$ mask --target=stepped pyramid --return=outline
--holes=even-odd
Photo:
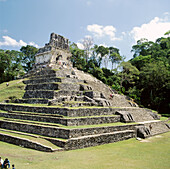
[[[17,99],[14,104],[6,103],[0,103],[0,116],[4,118],[0,120],[0,140],[30,148],[45,151],[70,150],[110,143],[136,137],[145,138],[154,135],[170,131],[170,126],[164,121],[160,121],[158,115],[147,109],[141,108],[129,98],[119,94],[103,83],[89,74],[83,72],[73,67],[70,60],[71,54],[69,50],[68,39],[54,33],[52,33],[49,42],[42,49],[41,47],[36,55],[36,61],[32,70],[24,77],[28,79],[23,81],[26,84],[25,93],[22,99]],[[56,146],[55,148],[41,144],[32,140],[31,138],[40,138],[45,140]],[[22,137],[23,135],[29,137],[29,140]]]

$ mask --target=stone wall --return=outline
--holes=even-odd
[[[38,84],[34,84],[30,85],[30,84],[26,86],[25,90],[59,90],[59,84],[57,83],[40,83]]]
[[[70,138],[74,138],[79,137],[93,135],[106,133],[110,133],[120,131],[131,130],[136,131],[136,127],[139,126],[143,126],[140,124],[135,124],[133,125],[127,125],[113,126],[101,127],[87,128],[71,129],[69,135],[70,133]]]
[[[44,98],[53,99],[54,98],[54,94],[55,92],[51,90],[27,90],[24,94],[23,98]]]
[[[52,127],[40,125],[28,124],[19,122],[17,123],[18,122],[4,121],[0,120],[0,128],[12,130],[24,132],[29,133],[41,135],[46,136],[57,138],[61,138],[68,139],[70,135],[70,131],[66,129],[56,128],[58,127]]]
[[[46,126],[40,125],[21,123],[9,121],[2,121],[1,119],[0,124],[0,128],[1,128],[18,131],[35,134],[52,137],[58,138],[62,138],[66,139],[79,137],[84,136],[99,134],[105,133],[109,133],[117,131],[130,130],[136,130],[135,126],[140,126],[140,124],[132,125],[113,126],[105,127],[88,128],[70,129],[59,128],[50,126]]]
[[[70,119],[66,119],[67,121],[67,126],[72,126],[87,125],[91,125],[100,124],[109,123],[113,123],[120,122],[120,116],[108,116],[102,117],[102,116],[100,117],[92,117],[80,118]]]
[[[22,138],[12,136],[5,134],[1,134],[0,132],[0,141],[4,141],[5,142],[10,143],[21,146],[22,147],[29,148],[41,151],[50,152],[54,151],[52,148],[42,145],[39,143],[30,141],[30,140]]]
[[[1,119],[0,123],[0,127],[6,129],[19,131],[29,133],[36,134],[58,138],[63,138],[67,139],[70,138],[74,138],[84,136],[97,134],[115,132],[115,131],[132,130],[136,130],[136,126],[142,126],[141,124],[129,125],[114,126],[104,127],[88,128],[70,129],[59,128],[50,126],[46,126],[40,125],[21,123],[9,121],[2,121]]]
[[[87,125],[101,124],[106,123],[111,123],[120,122],[120,116],[115,116],[97,117],[77,118],[73,119],[57,117],[43,116],[40,113],[40,115],[23,113],[11,112],[13,113],[4,113],[0,112],[0,116],[2,117],[18,119],[27,120],[38,121],[43,122],[47,122],[60,124],[68,126],[72,126]]]
[[[144,132],[144,137],[148,137],[156,135],[170,131],[170,129],[166,123],[165,121],[152,121],[148,122],[141,122],[141,125],[142,123],[147,130],[148,132],[146,135]]]
[[[121,132],[108,133],[100,135],[96,135],[82,138],[70,139],[67,143],[65,147],[66,150],[78,149],[87,147],[100,145],[103,144],[111,143],[124,140],[136,137],[136,135],[134,131],[132,130],[129,130]]]
[[[144,111],[147,109],[135,108],[131,107],[125,108],[110,108],[106,107],[90,108],[69,108],[65,108],[47,107],[41,107],[35,106],[37,107],[30,106],[14,105],[10,104],[6,104],[0,103],[0,109],[8,111],[13,111],[11,110],[18,111],[35,112],[51,114],[57,114],[70,117],[75,117],[92,116],[109,115],[113,115],[118,111],[122,111],[137,112]],[[63,95],[66,93],[61,93],[59,90],[58,95],[62,96],[60,95],[64,94]],[[57,93],[56,91],[55,95]]]

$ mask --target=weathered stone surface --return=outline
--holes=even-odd
[[[111,143],[128,139],[133,138],[136,136],[134,131],[132,130],[128,130],[124,131],[120,131],[111,133],[107,133],[96,135],[85,137],[78,138],[72,139],[70,139],[67,143],[65,147],[66,150],[78,149],[87,147],[100,145],[103,144]]]
[[[0,141],[4,141],[5,142],[10,143],[21,146],[22,147],[29,148],[41,151],[49,152],[53,152],[54,150],[51,148],[40,144],[36,142],[30,141],[30,140],[17,137],[12,136],[5,134],[1,134],[0,132]]]
[[[143,108],[130,107],[120,108],[103,107],[93,108],[94,107],[88,108],[73,108],[71,109],[67,108],[63,108],[47,107],[40,106],[42,107],[36,106],[37,107],[32,106],[28,106],[8,104],[0,103],[0,108],[1,110],[12,111],[19,111],[34,112],[52,114],[57,114],[70,117],[75,117],[92,116],[109,115],[113,115],[118,111],[127,111],[133,113],[133,118],[139,114],[141,119],[143,117],[141,115],[146,113],[146,116],[148,110]],[[146,121],[153,120],[153,118],[149,116],[148,119],[142,121]]]
[[[138,134],[139,135],[143,138],[145,138],[156,135],[170,131],[170,128],[167,126],[165,121],[153,121],[155,120],[151,121],[141,122],[139,123],[144,125],[144,126],[141,130],[140,128],[140,132],[137,132]]]
[[[55,127],[39,125],[31,124],[22,123],[7,121],[1,121],[0,119],[0,128],[12,130],[24,132],[29,133],[36,134],[44,136],[52,137],[57,138],[61,138],[68,139],[70,136],[69,132],[70,132],[69,130],[65,129],[63,129]]]
[[[129,112],[125,111],[118,111],[114,114],[117,114],[121,116],[120,121],[125,122],[134,122],[134,120],[132,116]]]
[[[50,78],[49,77],[47,78],[38,78],[24,81],[25,84],[33,84],[46,83],[59,82],[61,82],[61,78],[54,77]]]
[[[64,38],[63,36],[52,33],[50,39],[49,43],[45,44],[45,46],[44,47],[39,49],[39,50],[35,57],[36,58],[35,65],[36,68],[44,68],[48,67],[59,68],[68,67],[72,65],[71,61],[70,60],[71,54],[69,48],[68,41],[69,43],[68,39]]]
[[[38,114],[28,113],[10,112],[4,113],[0,112],[0,116],[2,117],[9,118],[17,119],[28,120],[44,122],[47,122],[60,124],[68,126],[72,126],[87,125],[101,124],[106,123],[112,123],[119,122],[120,120],[120,116],[109,116],[93,117],[75,118],[64,118],[60,116],[57,116],[55,117],[51,115],[52,116],[48,116],[45,114]]]
[[[53,99],[55,94],[55,91],[51,90],[27,90],[24,94],[23,98],[25,99],[26,98],[42,98]]]
[[[29,98],[27,99],[17,99],[16,98],[15,103],[22,103],[35,104],[48,104],[49,100],[47,99],[40,98],[42,99],[37,98],[33,99],[34,98]]]
[[[34,85],[31,84],[26,86],[25,90],[59,90],[59,84],[53,83],[42,83],[40,84],[32,84]]]
[[[97,134],[108,133],[117,131],[130,130],[136,130],[135,126],[140,126],[140,124],[135,125],[131,125],[113,126],[105,127],[87,128],[69,129],[65,129],[56,127],[41,125],[35,124],[31,124],[21,123],[10,121],[4,121],[0,120],[0,128],[12,130],[24,132],[28,133],[37,134],[44,136],[52,137],[57,138],[62,138],[66,139],[79,137],[84,136],[92,135]]]

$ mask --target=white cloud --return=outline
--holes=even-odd
[[[163,18],[156,17],[148,23],[147,24],[143,24],[139,27],[134,27],[130,33],[133,37],[135,40],[136,41],[142,39],[140,38],[145,38],[151,41],[154,41],[158,38],[164,36],[164,33],[168,31],[169,29],[170,31],[170,22],[168,22],[169,18],[168,20],[167,16],[162,19]],[[170,13],[166,13],[166,15],[168,14]]]
[[[82,43],[78,42],[77,43],[78,48],[84,50],[84,47]]]
[[[35,46],[33,47],[39,48],[39,44],[38,46],[35,42],[29,42],[28,45]]]
[[[87,26],[87,30],[92,33],[95,37],[100,38],[107,36],[111,39],[110,40],[114,41],[115,40],[121,40],[121,38],[118,38],[115,36],[116,28],[110,25],[106,26],[99,25],[97,24],[92,24],[94,25],[89,25]]]
[[[93,44],[93,40],[92,36],[88,35],[86,35],[85,34],[84,39],[80,39],[76,44],[77,44],[78,48],[84,50],[85,48],[83,44],[84,40],[87,40],[88,42],[88,40],[92,42]]]
[[[107,47],[109,46],[104,43],[102,43],[97,46],[102,46]]]
[[[27,44],[27,43],[22,40],[19,40],[18,42],[14,39],[8,36],[2,36],[2,37],[4,41],[1,42],[0,40],[0,46],[8,46],[17,47],[26,46]],[[31,45],[35,46],[36,47],[40,47],[38,45],[33,42],[29,42],[28,44]]]

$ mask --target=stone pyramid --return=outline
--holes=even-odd
[[[147,109],[141,108],[129,98],[127,96],[119,95],[108,86],[103,83],[89,74],[83,72],[73,67],[70,60],[71,54],[69,50],[68,39],[54,33],[52,33],[48,44],[47,44],[42,49],[41,47],[36,55],[36,62],[32,70],[24,77],[28,79],[23,81],[26,84],[25,93],[22,99],[17,99],[14,104],[6,103],[0,103],[0,116],[5,118],[0,121],[0,140],[30,148],[32,148],[43,151],[68,150],[81,148],[114,142],[136,137],[146,138],[147,137],[165,132],[170,131],[170,126],[164,121],[160,121],[158,115]],[[29,137],[39,137],[52,143],[59,148],[54,149],[29,140],[25,140],[21,135],[29,135]],[[10,132],[14,132],[19,135],[17,138],[11,135]],[[2,132],[6,132],[5,131],[10,133],[6,134]]]

